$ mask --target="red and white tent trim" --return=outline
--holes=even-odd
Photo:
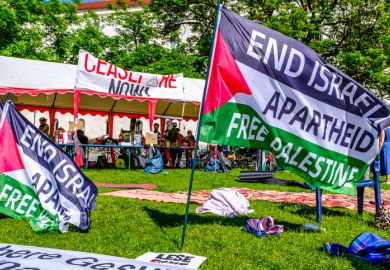
[[[86,114],[108,116],[110,135],[112,135],[114,116],[141,117],[154,120],[157,115],[164,118],[179,117],[188,120],[198,118],[205,80],[186,78],[181,78],[183,95],[167,96],[160,97],[156,96],[135,96],[123,95],[90,89],[76,84],[77,72],[77,65],[72,65],[0,56],[0,97],[3,101],[11,99],[18,109],[26,109],[30,111],[49,111],[51,131],[53,133],[55,113],[73,113],[76,120],[79,114]],[[154,77],[158,75],[148,74]]]

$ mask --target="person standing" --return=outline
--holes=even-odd
[[[379,142],[380,160],[380,164],[381,174],[386,176],[386,184],[390,184],[390,126],[387,127],[381,131]]]
[[[39,130],[45,134],[47,136],[49,136],[49,125],[47,123],[47,119],[45,117],[41,117],[39,120],[40,123]]]
[[[188,144],[189,148],[190,149],[186,150],[186,167],[191,167],[191,161],[193,158],[193,154],[195,143],[195,138],[193,135],[191,130],[188,130],[187,133],[187,137],[185,137],[185,142]]]
[[[177,129],[177,123],[174,122],[173,125],[172,129],[168,131],[168,137],[170,144],[171,149],[169,151],[169,155],[171,159],[173,168],[174,167],[179,167],[180,161],[176,164],[176,160],[178,156],[178,150],[176,149],[177,145],[176,147],[177,140],[179,133]]]
[[[154,123],[154,128],[153,133],[157,134],[158,141],[162,140],[161,139],[161,133],[159,131],[159,125],[158,123]]]

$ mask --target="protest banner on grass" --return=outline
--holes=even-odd
[[[356,183],[362,179],[365,171],[378,153],[377,141],[378,133],[390,123],[390,111],[386,105],[361,85],[324,60],[310,48],[295,40],[254,22],[245,19],[221,5],[218,18],[202,118],[200,140],[213,144],[228,145],[269,150],[273,153],[279,165],[300,175],[310,183],[325,190],[352,195],[356,189]]]
[[[54,144],[46,135],[41,132],[20,114],[12,103],[7,102],[1,115],[0,124],[0,212],[13,218],[28,219],[33,230],[37,232],[59,230],[63,232],[68,230],[68,225],[72,224],[83,230],[88,230],[90,223],[89,211],[95,208],[95,201],[97,194],[97,188],[81,171],[69,156]]]
[[[186,269],[181,267],[172,265],[158,265],[151,263],[131,259],[84,252],[36,247],[10,244],[0,244],[0,269],[15,270],[54,270],[78,270],[82,269],[89,270],[131,270],[169,270]]]

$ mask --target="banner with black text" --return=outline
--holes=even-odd
[[[186,269],[176,266],[157,265],[153,263],[144,262],[126,258],[83,252],[36,247],[10,244],[0,244],[0,270],[78,270],[82,269],[89,270],[173,270]]]
[[[181,101],[185,101],[183,85],[183,74],[158,75],[138,72],[128,71],[97,58],[85,51],[80,51],[78,62],[76,84],[76,88],[85,91],[93,91],[110,95],[118,95],[126,97],[133,97],[139,99],[167,99]]]
[[[378,152],[377,141],[378,133],[390,123],[390,111],[386,105],[361,85],[324,60],[310,48],[299,42],[280,33],[243,18],[222,6],[218,20],[204,106],[200,140],[208,143],[271,150],[279,165],[298,174],[316,186],[329,191],[348,194],[353,194],[356,189],[356,183],[361,180],[368,166],[374,159]]]
[[[94,209],[97,192],[97,187],[82,172],[70,157],[53,143],[49,138],[22,116],[11,102],[7,102],[3,110],[0,121],[0,212],[11,217],[21,219],[28,219],[33,230],[37,232],[59,230],[63,232],[68,230],[69,224],[73,224],[82,230],[90,229],[90,210]]]

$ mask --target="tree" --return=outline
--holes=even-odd
[[[389,29],[388,25],[389,19],[389,5],[388,0],[290,0],[262,0],[258,1],[252,0],[244,0],[240,1],[223,1],[225,5],[247,18],[261,23],[286,35],[299,40],[312,48],[328,61],[382,97],[389,96]],[[213,26],[216,0],[178,0],[174,1],[162,0],[153,0],[150,8],[158,17],[162,25],[162,32],[177,31],[183,25],[191,26],[195,36],[191,39],[193,54],[206,56],[210,47],[210,38]]]
[[[158,36],[156,28],[156,22],[154,21],[154,17],[151,13],[144,11],[138,11],[130,12],[126,10],[118,10],[110,16],[107,20],[111,26],[115,28],[115,31],[117,35],[116,38],[122,48],[129,50],[137,49],[140,44],[149,44],[153,40],[157,40]]]
[[[122,67],[136,71],[163,73],[182,73],[194,77],[205,77],[212,38],[212,34],[217,0],[154,0],[142,10],[131,12],[123,0],[118,0],[118,5],[108,5],[114,10],[113,15],[104,18],[97,16],[93,11],[78,17],[75,3],[80,0],[69,2],[58,0],[1,0],[0,5],[0,54],[10,56],[70,63],[76,63],[79,49],[87,50],[96,56]],[[390,0],[228,0],[223,3],[242,16],[276,30],[286,35],[299,40],[312,48],[329,62],[376,93],[383,98],[389,97],[390,74],[389,61],[390,44],[389,21]],[[110,36],[103,31],[108,27],[114,28],[116,35]],[[184,30],[190,28],[193,34],[183,39]]]
[[[0,4],[0,54],[10,56],[14,56],[35,59],[57,61],[62,61],[68,56],[69,41],[69,37],[71,26],[78,23],[78,18],[75,4],[79,2],[78,0],[71,2],[65,2],[58,0],[50,0],[46,1],[40,0],[2,0]]]
[[[66,61],[67,62],[76,64],[78,61],[78,54],[81,49],[89,52],[95,56],[101,58],[105,59],[110,56],[111,52],[116,50],[117,47],[113,38],[105,34],[103,30],[107,25],[104,19],[100,17],[94,12],[88,12],[81,16],[80,21],[78,25],[70,34],[70,44],[68,54]]]

